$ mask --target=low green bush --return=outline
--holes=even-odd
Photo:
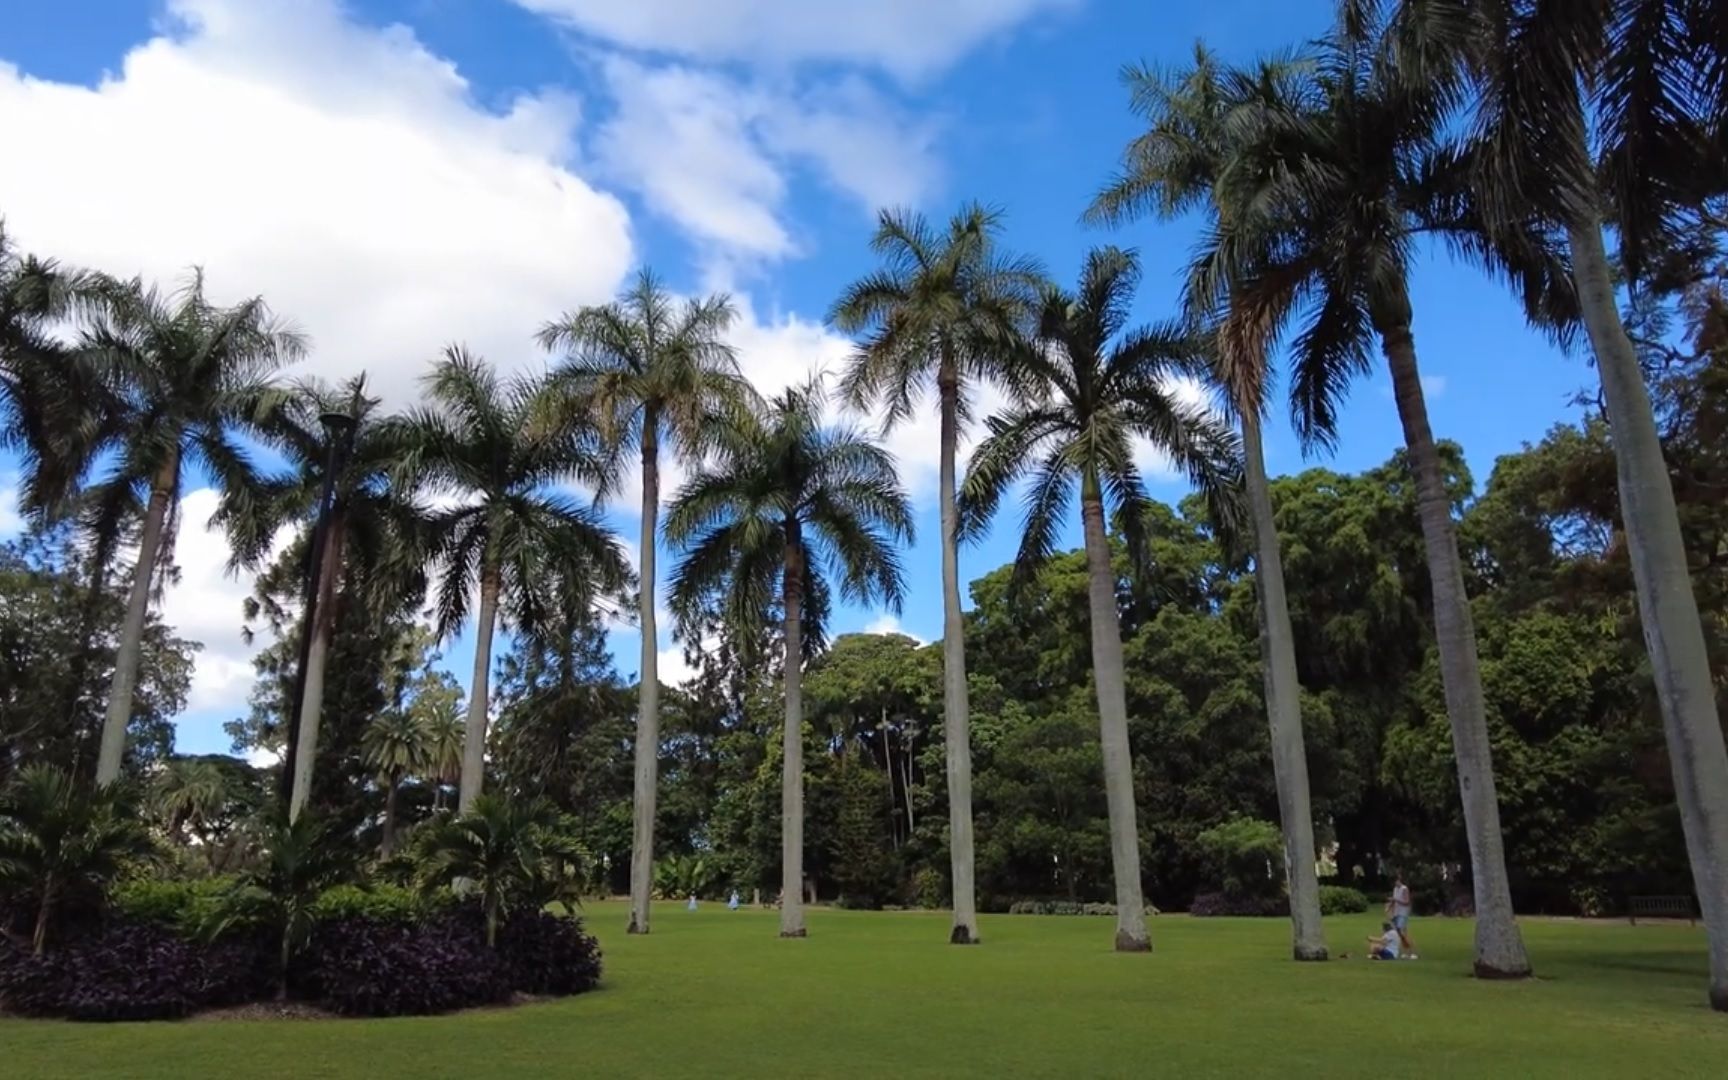
[[[1366,895],[1359,890],[1347,886],[1324,885],[1320,887],[1320,907],[1323,915],[1353,914],[1365,912],[1369,909],[1369,901]]]
[[[168,927],[184,937],[193,937],[219,908],[224,898],[236,885],[235,877],[218,877],[182,879],[140,878],[117,883],[109,892],[110,910],[129,919]]]
[[[918,870],[913,876],[911,882],[911,898],[917,907],[928,910],[942,909],[949,902],[950,894],[946,877],[937,868],[925,867]]]
[[[419,922],[447,906],[448,899],[438,894],[428,895],[397,885],[379,884],[368,887],[344,884],[327,889],[318,896],[311,908],[313,919],[318,922],[331,922],[355,918],[396,925],[406,925]]]
[[[1065,900],[1044,901],[1040,900],[1021,900],[1010,905],[1008,913],[1019,915],[1068,915],[1113,916],[1117,914],[1116,904],[1108,903],[1087,903]]]

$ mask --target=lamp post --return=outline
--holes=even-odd
[[[325,456],[323,481],[310,548],[298,656],[292,695],[288,704],[287,728],[281,782],[281,798],[292,819],[295,777],[301,766],[299,747],[308,662],[317,619],[317,601],[322,585],[324,551],[327,544],[336,475],[346,461],[357,424],[356,416],[331,410],[320,415],[319,420],[325,432]],[[309,760],[304,766],[309,770],[312,764]]]

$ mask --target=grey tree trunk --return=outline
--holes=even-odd
[[[656,543],[659,479],[658,474],[657,417],[651,410],[644,420],[641,455],[642,481],[639,617],[640,641],[639,710],[634,756],[633,840],[632,844],[629,934],[649,933],[653,872],[657,795],[659,682],[657,673],[656,570]]]
[[[1576,223],[1568,230],[1573,270],[1586,327],[1597,361],[1616,456],[1619,496],[1643,631],[1655,683],[1694,884],[1705,922],[1710,960],[1709,998],[1714,1009],[1728,1011],[1728,759],[1706,649],[1669,476],[1643,374],[1620,317],[1599,223]]]
[[[1378,328],[1389,365],[1413,475],[1432,589],[1437,644],[1471,860],[1476,920],[1474,972],[1483,978],[1524,978],[1532,971],[1512,909],[1476,643],[1451,511],[1435,442],[1429,423],[1408,318]]]
[[[1117,909],[1116,951],[1145,952],[1152,948],[1145,921],[1131,751],[1127,725],[1124,664],[1113,570],[1097,481],[1088,476],[1084,482],[1081,503],[1088,572],[1089,610],[1095,683],[1099,716]]]
[[[1285,867],[1293,936],[1293,956],[1299,961],[1322,961],[1328,958],[1321,913],[1313,833],[1308,769],[1300,710],[1300,690],[1279,545],[1263,455],[1259,415],[1247,409],[1242,418],[1246,486],[1255,541],[1255,579],[1260,611],[1260,635],[1265,693],[1284,845]]]
[[[802,676],[801,611],[804,584],[801,546],[794,539],[789,542],[785,559],[783,590],[785,706],[783,736],[782,845],[782,896],[779,933],[782,938],[801,938],[806,936],[803,899],[804,879],[802,864],[804,829],[801,684]]]
[[[178,476],[178,455],[172,454],[154,481],[146,512],[115,665],[101,738],[96,775],[97,785],[105,787],[118,779],[121,773],[127,729],[131,716],[144,631],[155,569],[160,552],[170,499]]]
[[[972,810],[968,688],[965,665],[964,626],[961,606],[957,547],[956,462],[959,427],[959,388],[957,375],[946,361],[939,383],[940,411],[939,492],[944,623],[944,716],[950,820],[950,845],[953,917],[951,944],[976,944],[980,942],[975,899],[975,860]]]
[[[337,580],[340,574],[343,540],[343,529],[339,516],[332,519],[320,562],[312,622],[308,629],[312,635],[308,652],[295,756],[295,774],[292,779],[289,810],[290,822],[296,821],[309,801],[318,743],[323,692],[328,655],[335,624],[334,606]]]
[[[459,784],[458,814],[469,814],[483,787],[488,711],[490,656],[500,589],[499,570],[493,564],[482,568],[475,652],[468,713],[465,724],[463,761]]]

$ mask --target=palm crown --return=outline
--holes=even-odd
[[[1079,483],[1082,499],[1105,501],[1134,558],[1144,558],[1147,549],[1142,524],[1150,500],[1136,457],[1135,439],[1146,440],[1183,470],[1208,500],[1219,527],[1229,528],[1237,518],[1235,491],[1239,475],[1237,443],[1226,427],[1179,398],[1180,379],[1204,372],[1204,343],[1185,329],[1172,325],[1127,329],[1128,314],[1139,278],[1138,259],[1130,252],[1108,246],[1089,253],[1076,293],[1048,285],[1038,312],[1035,337],[1016,353],[1025,392],[1009,412],[987,420],[988,434],[974,453],[962,492],[962,520],[969,535],[982,530],[1014,483],[1031,473],[1025,504],[1024,534],[1015,562],[1022,578],[1045,560],[1054,549],[1063,515]]]
[[[806,650],[816,651],[824,644],[833,592],[859,603],[880,600],[897,610],[903,595],[903,577],[895,542],[909,542],[914,532],[909,505],[899,484],[892,455],[853,431],[823,423],[824,391],[818,379],[784,391],[770,403],[764,417],[745,417],[719,436],[714,447],[716,463],[693,477],[671,504],[666,521],[666,536],[686,553],[672,580],[676,608],[692,611],[702,598],[721,593],[729,616],[745,624],[760,624],[776,603],[785,603],[783,584],[797,573],[803,586],[801,630]]]

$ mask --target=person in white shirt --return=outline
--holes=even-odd
[[[1402,951],[1414,955],[1414,947],[1408,932],[1408,924],[1412,909],[1412,893],[1402,876],[1401,872],[1395,872],[1393,890],[1387,902],[1386,911],[1392,926],[1398,934]]]
[[[1366,939],[1369,947],[1369,959],[1374,960],[1383,960],[1388,961],[1400,959],[1400,935],[1392,923],[1386,921],[1383,925],[1383,933],[1378,936],[1371,936]]]

